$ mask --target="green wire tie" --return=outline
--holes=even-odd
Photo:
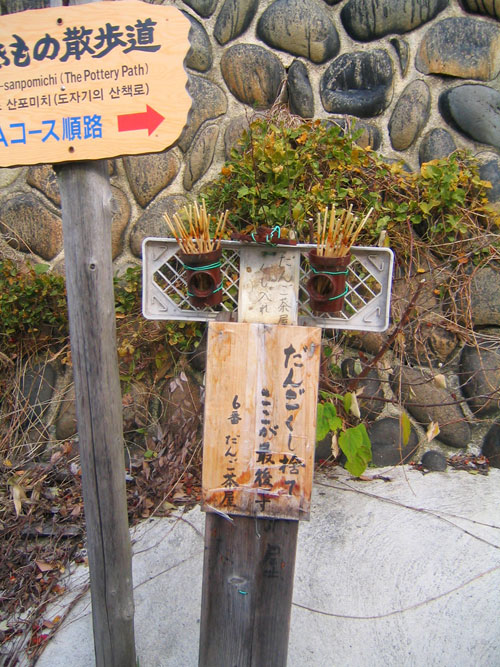
[[[348,289],[347,285],[344,291],[344,292],[336,296],[331,297],[327,300],[335,300],[343,297],[347,294],[348,290]]]
[[[218,287],[214,289],[211,293],[212,294],[214,294],[219,291],[223,289],[223,282],[222,280]],[[191,297],[198,298],[208,298],[205,296],[206,297],[201,297],[192,293],[188,290],[187,291],[187,295]]]
[[[276,243],[272,243],[270,240],[276,232],[278,239],[281,238],[281,229],[279,225],[277,225],[271,230],[270,234],[266,235],[265,242],[273,247],[277,245]],[[252,240],[257,243],[256,239],[255,238],[254,232],[252,232],[251,235]]]
[[[342,271],[333,272],[320,270],[317,270],[313,267],[311,267],[311,271],[316,274],[337,275],[346,275],[348,274],[348,270]]]
[[[335,272],[323,271],[319,271],[317,270],[313,267],[311,267],[312,272],[316,274],[337,275],[347,275],[349,270]],[[335,300],[344,297],[348,292],[348,286],[346,286],[344,292],[336,296],[331,297],[327,300]]]
[[[183,264],[183,268],[186,270],[197,271],[201,271],[213,269],[218,268],[221,266],[221,260],[220,260],[216,262],[215,263],[203,266],[196,267],[188,266],[190,265]]]

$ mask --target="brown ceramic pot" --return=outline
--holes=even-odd
[[[311,266],[311,271],[306,286],[308,292],[312,310],[318,312],[340,313],[343,307],[346,290],[346,284],[347,268],[351,260],[350,254],[344,257],[338,257],[318,256],[315,248],[309,252],[309,259]]]
[[[206,253],[192,254],[178,253],[177,256],[184,265],[186,282],[190,303],[194,306],[199,308],[218,305],[222,300],[222,279],[220,265],[223,250],[219,249]]]

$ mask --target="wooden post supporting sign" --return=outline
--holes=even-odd
[[[206,520],[199,663],[200,667],[286,667],[294,572],[299,518],[308,518],[313,474],[317,394],[321,337],[320,328],[287,326],[296,322],[300,252],[261,249],[244,252],[240,267],[239,317],[247,323],[209,323],[204,436],[203,495]]]

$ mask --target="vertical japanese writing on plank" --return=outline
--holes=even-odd
[[[229,433],[225,434],[224,453],[225,468],[221,485],[224,489],[224,493],[221,505],[230,508],[235,506],[234,489],[239,486],[237,479],[238,447],[240,436],[238,426],[241,419],[239,409],[241,406],[238,399],[238,395],[234,395],[232,401],[230,414],[227,420],[230,422]]]
[[[245,315],[245,320],[285,325],[294,323],[296,318],[296,291],[298,287],[299,253],[292,251],[262,250],[259,256],[246,259],[244,253],[241,259],[242,263],[242,269],[240,277],[240,297],[243,301],[241,307]]]
[[[230,514],[277,517],[308,518],[314,454],[315,415],[320,334],[316,329],[301,327],[271,327],[259,324],[231,330],[231,356],[221,348],[217,374],[225,379],[219,382],[215,393],[207,392],[203,481],[205,507],[218,509]],[[245,368],[245,373],[231,372],[231,363]],[[266,349],[264,357],[258,353]]]

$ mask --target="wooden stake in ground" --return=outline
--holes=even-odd
[[[136,667],[133,618],[134,614],[130,541],[127,515],[121,393],[118,373],[111,250],[111,193],[107,161],[66,164],[58,171],[62,211],[66,278],[82,479],[90,575],[96,667]]]

